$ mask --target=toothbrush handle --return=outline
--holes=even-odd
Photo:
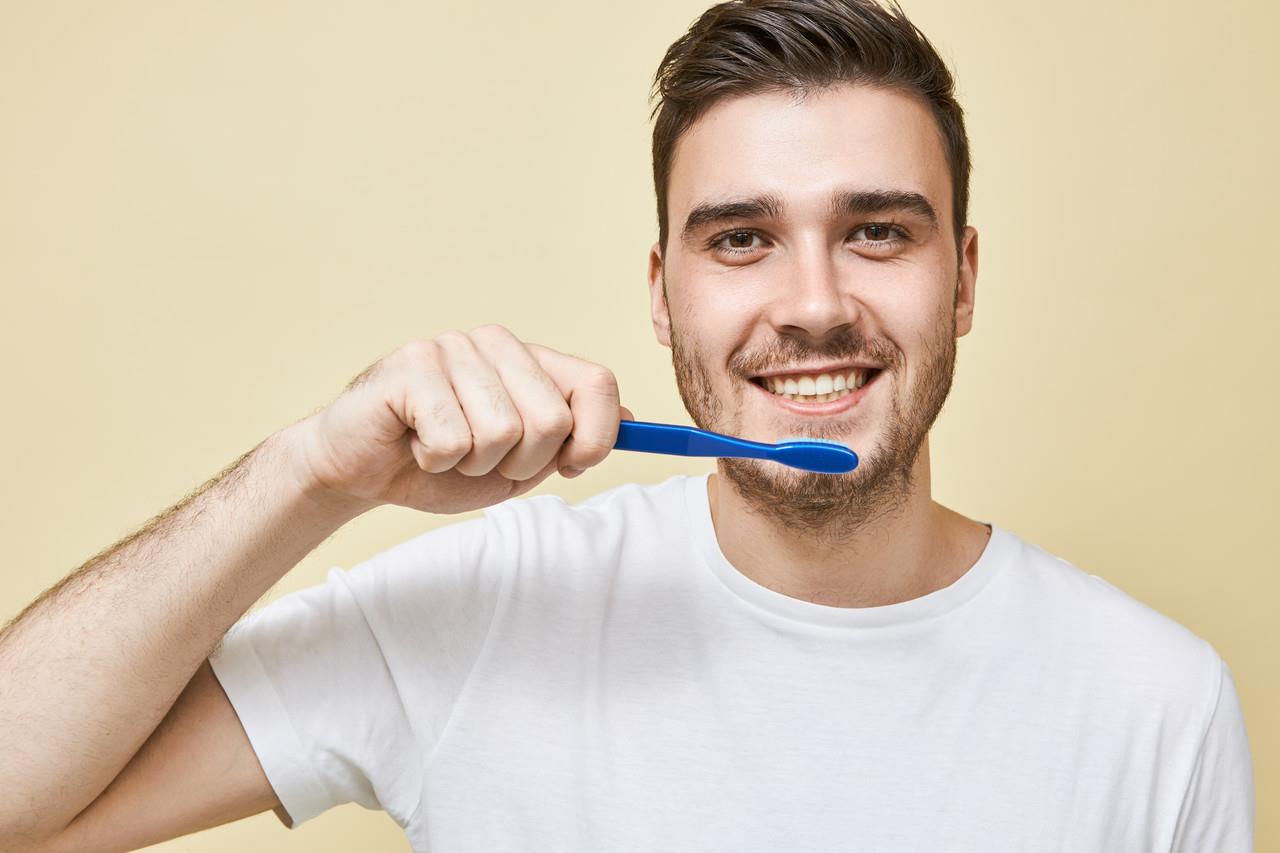
[[[622,419],[619,425],[619,432],[614,447],[620,449],[643,451],[694,457],[734,456],[738,457],[768,459],[772,446],[685,426],[637,421]]]

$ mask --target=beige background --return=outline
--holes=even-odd
[[[646,312],[645,255],[656,235],[649,161],[648,84],[663,51],[709,3],[670,0],[636,3],[58,2],[0,1],[0,281],[3,287],[4,467],[0,506],[7,565],[0,573],[0,620],[7,619],[66,572],[183,495],[266,435],[328,401],[364,365],[411,338],[486,323],[611,366],[637,418],[688,422]],[[1265,806],[1280,798],[1280,694],[1275,676],[1280,412],[1272,335],[1280,305],[1276,266],[1278,16],[1271,3],[907,1],[906,7],[956,71],[975,156],[971,220],[982,236],[974,329],[960,344],[956,387],[933,433],[935,497],[958,511],[997,523],[1123,588],[1213,642],[1237,677],[1255,757],[1259,849],[1280,849],[1280,818]],[[388,816],[348,804],[289,833],[269,814],[162,845],[167,851],[409,849]],[[346,526],[281,582],[271,598],[453,519],[385,507]],[[538,489],[577,500],[619,483],[709,470],[709,463],[619,453],[574,482],[553,478]]]

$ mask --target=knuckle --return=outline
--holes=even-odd
[[[586,380],[588,385],[598,391],[611,394],[616,394],[618,390],[618,385],[616,377],[612,370],[602,365],[593,364],[587,373]]]
[[[487,338],[514,337],[510,331],[504,326],[496,323],[483,324],[472,329],[469,334],[478,338]]]
[[[571,431],[574,423],[572,415],[567,407],[562,407],[551,412],[541,414],[532,419],[529,427],[525,432],[532,432],[544,436],[567,436]]]
[[[492,424],[487,425],[483,431],[477,435],[477,444],[486,446],[493,445],[512,445],[519,441],[523,435],[523,425],[517,420],[503,419]]]
[[[469,436],[463,436],[456,433],[449,432],[438,435],[429,436],[424,439],[420,438],[428,453],[443,457],[460,456],[468,452],[471,448],[471,441]]]
[[[464,346],[470,343],[470,339],[463,333],[457,330],[450,329],[437,334],[433,340],[441,347],[453,347]]]
[[[415,365],[426,363],[433,363],[438,360],[440,349],[439,344],[433,339],[416,339],[406,343],[400,347],[398,354],[409,363]]]

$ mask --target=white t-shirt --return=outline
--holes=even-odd
[[[284,808],[280,819],[293,826],[345,801],[385,810],[402,826],[415,851],[921,851],[1213,851],[1251,851],[1254,782],[1241,710],[1228,669],[1209,643],[1110,585],[996,525],[979,561],[951,586],[900,604],[843,609],[790,598],[749,580],[729,563],[716,543],[704,475],[614,488],[573,506],[551,495],[518,498],[403,542],[347,571],[332,569],[325,583],[286,595],[233,627],[211,661]]]

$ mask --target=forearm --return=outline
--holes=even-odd
[[[295,458],[297,424],[269,437],[183,501],[151,520],[144,528],[91,559],[33,603],[0,633],[0,806],[0,839],[17,835],[36,838],[62,828],[105,789],[155,729],[200,664],[208,657],[229,627],[284,574],[330,534],[371,506],[320,501],[307,490]]]

